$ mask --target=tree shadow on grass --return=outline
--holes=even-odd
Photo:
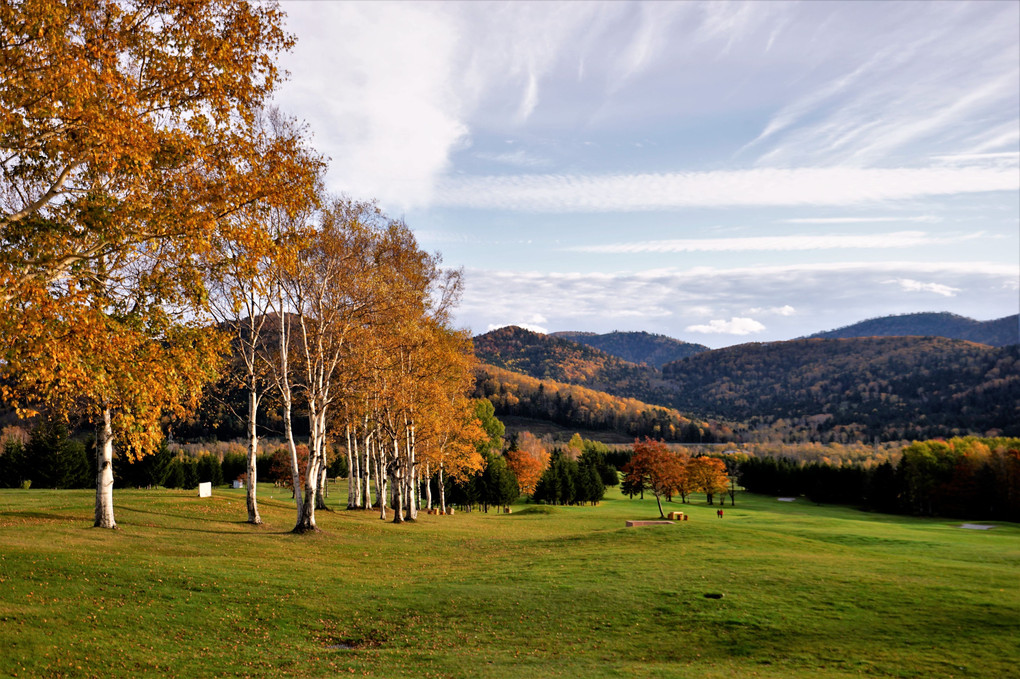
[[[23,510],[14,510],[16,511],[0,512],[0,524],[6,519],[29,519],[59,521],[77,521],[82,519],[82,516],[74,514],[65,514],[52,512]]]
[[[177,519],[182,521],[184,525],[170,525],[164,526],[178,531],[234,535],[241,534],[234,530],[215,530],[191,527],[187,526],[188,522],[198,521],[223,525],[240,526],[249,526],[259,529],[256,534],[272,535],[277,534],[287,534],[291,530],[266,529],[266,524],[256,525],[248,523],[246,520],[226,521],[214,518],[205,518],[192,515],[169,512],[160,512],[149,510],[138,509],[130,507],[120,506],[115,509],[118,514],[129,512],[134,514],[155,516],[170,519]]]

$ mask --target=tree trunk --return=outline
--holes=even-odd
[[[325,406],[310,398],[309,409],[310,440],[309,471],[311,471],[313,458],[315,462],[315,474],[307,478],[314,486],[315,509],[326,510],[325,497],[325,475],[327,471],[325,467],[325,436],[326,414]]]
[[[406,456],[407,461],[406,478],[406,483],[408,499],[408,521],[417,521],[417,479],[415,453],[415,434],[414,427],[410,426],[407,431],[408,438]]]
[[[445,515],[447,511],[445,499],[444,465],[441,461],[438,473],[438,485],[440,497],[440,512]]]
[[[362,508],[367,510],[371,508],[371,480],[372,476],[371,469],[371,446],[372,436],[367,427],[366,422],[366,431],[364,445],[364,464],[363,469],[364,481],[364,485],[362,493]]]
[[[347,510],[357,507],[359,503],[360,479],[360,475],[356,468],[359,457],[352,448],[352,439],[350,429],[350,425],[346,427],[347,450],[348,480],[348,491]],[[353,444],[356,445],[357,441],[357,437],[353,437]]]
[[[376,445],[376,454],[375,458],[376,466],[376,497],[377,505],[380,511],[380,520],[386,520],[386,484],[387,474],[385,468],[384,452],[381,446]]]
[[[262,524],[262,520],[259,514],[256,497],[257,469],[256,465],[258,440],[256,426],[256,418],[258,403],[258,399],[254,385],[250,385],[249,396],[248,421],[248,446],[246,492],[246,500],[248,515],[248,523],[256,525]]]
[[[424,480],[425,478],[425,490],[427,503],[426,506],[427,510],[432,510],[432,501],[431,478],[429,463],[426,462]]]
[[[303,502],[298,521],[292,532],[301,533],[318,531],[315,521],[316,498],[317,494],[316,490],[319,477],[319,460],[316,455],[310,454],[306,473]]]
[[[655,495],[658,507],[660,514],[660,518],[665,518],[662,507],[660,497],[658,493],[655,493]]]
[[[398,461],[394,468],[394,514],[393,523],[400,524],[404,523],[404,499],[405,495],[402,482],[406,480],[402,468],[403,465]]]
[[[118,528],[114,519],[113,502],[113,470],[112,466],[113,448],[113,437],[110,408],[104,408],[102,415],[102,423],[97,429],[96,451],[97,467],[95,507],[95,527],[114,529]]]
[[[295,500],[297,515],[296,525],[302,525],[303,519],[304,504],[301,489],[301,482],[299,465],[292,427],[292,393],[289,380],[288,338],[290,329],[286,321],[286,314],[281,311],[279,314],[280,318],[280,340],[279,344],[280,360],[279,386],[284,407],[284,424],[286,437],[291,460],[293,496]],[[284,308],[281,299],[280,310]]]
[[[328,509],[326,503],[326,499],[328,495],[328,471],[325,464],[325,460],[320,457],[320,469],[318,477],[317,490],[316,496],[317,500],[316,508],[322,510]]]

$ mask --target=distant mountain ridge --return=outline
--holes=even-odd
[[[833,330],[815,333],[804,338],[840,338],[901,336],[940,337],[970,341],[997,347],[1009,346],[1020,343],[1020,314],[987,321],[980,321],[947,312],[922,312],[873,318]]]
[[[574,331],[551,332],[551,336],[567,339],[593,347],[609,354],[637,364],[643,363],[658,369],[670,362],[709,350],[708,346],[686,342],[664,335],[645,332],[628,332],[618,331],[602,334]]]
[[[476,356],[485,363],[527,375],[540,380],[550,380],[579,385],[621,396],[640,398],[647,392],[649,383],[659,375],[657,370],[633,363],[590,346],[569,339],[542,334],[515,326],[506,326],[475,337],[473,341]]]
[[[664,366],[662,375],[675,389],[671,406],[685,412],[725,418],[767,428],[784,419],[787,433],[792,425],[809,437],[824,433],[845,431],[847,436],[863,438],[910,439],[1001,431],[1007,435],[1020,435],[1020,346],[999,347],[949,338],[908,336],[794,340],[766,343],[749,343],[706,352]]]
[[[825,441],[914,439],[968,434],[1020,436],[1020,345],[995,347],[973,341],[927,336],[866,337],[833,339],[818,338],[746,344],[699,352],[665,365],[662,370],[630,362],[571,339],[540,334],[508,326],[475,338],[475,353],[482,362],[541,380],[553,380],[677,410],[686,418],[738,422],[737,435],[749,440],[802,440]]]

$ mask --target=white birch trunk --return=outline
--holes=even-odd
[[[418,508],[418,498],[417,465],[415,451],[415,430],[412,424],[408,429],[408,441],[406,454],[407,458],[407,476],[408,498],[408,518],[411,522],[417,520]]]
[[[257,456],[258,440],[256,426],[256,419],[258,404],[258,399],[254,382],[254,374],[251,378],[252,382],[249,386],[248,433],[247,477],[246,486],[246,500],[248,515],[248,523],[256,525],[263,524],[258,509],[256,495],[257,471]]]
[[[404,523],[404,513],[405,509],[404,505],[406,476],[402,467],[404,466],[399,455],[399,444],[395,436],[393,442],[394,464],[394,517],[393,522],[399,524]]]
[[[362,499],[362,508],[368,510],[372,507],[371,498],[372,466],[371,461],[372,435],[366,427],[366,432],[364,444],[363,484]],[[378,485],[378,478],[376,482]]]
[[[438,483],[440,498],[440,510],[443,515],[447,513],[445,498],[444,464],[442,461],[438,471]]]
[[[298,533],[317,531],[314,514],[317,507],[318,495],[318,486],[320,482],[320,466],[321,460],[317,450],[319,446],[320,436],[318,429],[319,423],[318,410],[314,401],[310,399],[309,406],[310,443],[311,448],[304,480],[304,495],[299,520],[292,531]]]
[[[95,507],[95,527],[114,529],[118,528],[114,518],[113,503],[113,485],[114,481],[112,465],[113,449],[113,437],[110,408],[104,408],[102,415],[102,422],[97,429],[96,451],[97,467]]]
[[[286,437],[291,460],[293,494],[295,499],[297,515],[296,525],[301,525],[303,518],[303,502],[300,469],[292,426],[292,392],[289,379],[289,359],[288,355],[289,345],[289,330],[281,299],[280,308],[280,380],[279,384],[284,407],[284,424]]]
[[[424,486],[427,500],[426,509],[430,511],[432,510],[432,500],[430,465],[426,461],[424,478],[425,482]]]
[[[345,429],[346,433],[347,446],[348,484],[348,493],[347,508],[352,509],[358,506],[360,498],[358,497],[360,489],[360,477],[356,468],[359,457],[352,445],[356,447],[357,443],[357,436],[352,439],[350,427],[348,424]]]
[[[386,491],[387,493],[386,483],[387,475],[385,469],[385,465],[384,452],[381,446],[377,445],[375,458],[376,464],[376,493],[377,505],[380,511],[380,519],[386,520]]]

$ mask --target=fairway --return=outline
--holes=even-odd
[[[114,494],[119,531],[92,529],[93,491],[0,490],[0,676],[171,676],[574,677],[1015,677],[1020,660],[1020,526],[1000,523],[990,530],[961,530],[961,521],[896,517],[740,494],[721,520],[700,495],[692,505],[666,505],[690,513],[691,520],[673,525],[625,529],[626,519],[658,519],[654,499],[627,500],[614,489],[599,507],[515,507],[512,515],[473,513],[421,517],[417,524],[384,524],[374,512],[318,512],[319,535],[291,535],[295,509],[287,491],[260,486],[261,528],[246,525],[243,491],[220,488],[204,500],[193,491],[119,490]]]

